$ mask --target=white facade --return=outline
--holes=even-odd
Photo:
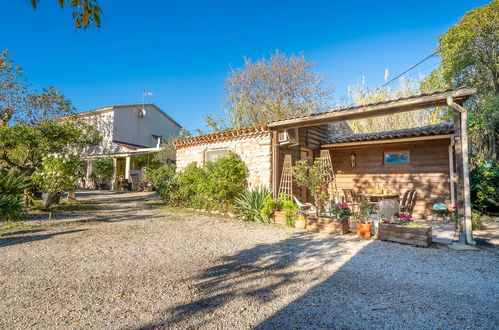
[[[135,149],[154,148],[158,147],[158,139],[167,140],[178,137],[181,129],[181,126],[154,104],[149,103],[144,105],[140,104],[121,105],[111,106],[78,114],[76,118],[94,126],[99,131],[102,136],[102,141],[97,145],[85,148],[81,153],[86,156],[109,156],[129,152],[130,150],[127,146]]]

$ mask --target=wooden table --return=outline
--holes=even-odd
[[[360,193],[359,196],[362,197],[366,198],[368,201],[372,202],[376,202],[383,199],[397,199],[399,198],[399,194],[393,193],[375,194],[377,193]]]

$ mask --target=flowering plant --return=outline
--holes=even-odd
[[[43,159],[42,167],[41,165],[34,173],[34,181],[44,192],[59,193],[72,189],[78,178],[78,167],[80,162],[80,158],[74,154],[61,155],[55,154],[50,154]]]
[[[400,215],[400,224],[405,225],[406,225],[413,222],[413,221],[409,215]]]
[[[452,210],[453,220],[457,220],[458,218],[458,206],[456,205],[455,204],[452,208],[453,212]]]
[[[341,220],[343,220],[347,218],[352,215],[351,209],[349,207],[347,203],[339,202],[333,205],[332,206],[330,212],[332,214],[337,218]]]

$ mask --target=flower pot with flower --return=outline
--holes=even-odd
[[[371,221],[371,217],[377,210],[377,206],[371,204],[365,200],[361,200],[361,206],[358,213],[356,214],[357,222],[356,226],[357,232],[359,238],[369,239],[371,236],[371,228],[372,226]]]

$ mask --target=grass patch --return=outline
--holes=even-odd
[[[43,209],[43,205],[41,201],[35,201],[33,205],[30,206],[30,210],[36,211],[49,212],[65,213],[66,212],[72,213],[73,212],[90,212],[96,210],[98,203],[94,202],[86,201],[77,201],[74,203],[67,203],[66,201],[62,201],[61,203],[54,206],[49,210],[47,211]]]
[[[19,228],[23,226],[25,222],[21,221],[10,221],[8,222],[1,222],[0,225],[0,232],[5,232],[14,230]]]

